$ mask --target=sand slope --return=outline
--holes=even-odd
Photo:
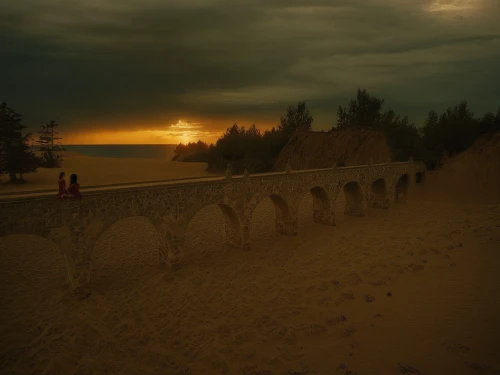
[[[290,139],[288,143],[280,153],[274,167],[274,171],[283,171],[289,158],[291,158],[291,167],[296,170],[304,169],[327,168],[332,167],[334,163],[340,162],[347,166],[367,164],[371,157],[375,163],[386,163],[390,158],[390,151],[385,136],[380,132],[370,130],[361,128],[349,128],[347,129],[335,130],[328,132],[296,132]]]
[[[179,271],[166,273],[157,266],[158,239],[146,218],[131,218],[119,222],[101,236],[93,254],[93,295],[84,302],[75,301],[66,294],[62,261],[54,244],[31,236],[10,236],[0,239],[0,322],[0,374],[229,374],[259,375],[322,374],[498,374],[500,370],[500,322],[500,280],[497,275],[500,258],[500,206],[462,205],[417,200],[385,210],[369,210],[365,218],[338,216],[337,228],[311,224],[311,199],[307,196],[301,207],[299,235],[293,238],[276,236],[272,229],[273,212],[271,202],[264,200],[253,218],[252,251],[243,252],[224,246],[221,230],[223,219],[217,207],[207,207],[191,222],[185,254],[188,263]]]
[[[428,182],[425,186],[428,197],[439,197],[440,200],[460,202],[460,201],[490,204],[500,203],[500,133],[494,134],[487,134],[479,138],[469,149],[453,158],[448,159],[439,171],[428,173]]]

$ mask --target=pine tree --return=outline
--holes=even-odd
[[[8,173],[10,182],[23,181],[23,174],[36,171],[38,160],[30,149],[29,143],[30,133],[22,134],[27,127],[21,124],[21,115],[10,109],[4,101],[0,105],[0,173]],[[20,179],[17,178],[17,174],[20,174]]]
[[[54,130],[58,125],[53,119],[49,124],[41,126],[41,130],[39,132],[39,139],[36,141],[39,145],[39,150],[42,154],[41,159],[41,166],[49,168],[55,168],[60,167],[63,160],[61,152],[66,150],[56,141],[63,139],[57,135],[60,133]]]
[[[307,131],[311,130],[313,119],[308,110],[304,101],[300,101],[296,106],[288,106],[285,116],[281,116],[280,123],[278,126],[278,130],[282,131],[285,134],[287,142],[290,135],[297,130]]]

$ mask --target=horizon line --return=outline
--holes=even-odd
[[[169,145],[169,146],[173,145],[177,147],[178,143],[159,143],[161,144],[155,143],[105,143],[101,143],[97,144],[93,143],[81,143],[75,144],[77,143],[65,144],[64,143],[60,146],[64,147],[65,146],[116,146],[120,145],[121,146],[125,145],[134,146],[153,145],[157,146],[160,145],[164,146]]]

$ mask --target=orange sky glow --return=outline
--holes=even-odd
[[[195,142],[199,140],[209,143],[215,143],[225,130],[209,130],[211,124],[204,124],[197,122],[178,120],[177,123],[166,126],[153,126],[149,129],[113,130],[94,130],[86,132],[64,132],[61,128],[62,143],[67,145],[86,144],[173,144]]]

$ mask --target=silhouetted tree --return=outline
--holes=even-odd
[[[483,134],[494,131],[500,131],[500,106],[497,111],[496,115],[490,112],[486,113],[479,121],[479,134]]]
[[[347,107],[338,106],[337,115],[337,126],[340,128],[359,126],[377,128],[382,117],[382,108],[384,101],[383,99],[379,99],[370,95],[366,89],[358,89],[356,99],[351,99]]]
[[[285,115],[281,117],[279,126],[268,131],[262,132],[254,125],[247,128],[235,124],[228,128],[215,144],[210,146],[207,155],[207,161],[209,164],[209,169],[224,170],[230,162],[233,173],[242,173],[245,168],[250,172],[264,172],[268,171],[272,168],[277,157],[288,141],[291,134],[299,129],[310,130],[313,119],[306,106],[306,102],[300,102],[295,106],[289,106],[286,111]]]
[[[243,158],[246,150],[245,143],[245,128],[241,127],[237,124],[233,124],[230,128],[227,128],[225,133],[218,139],[215,145],[225,160],[231,161],[235,161]]]
[[[369,94],[367,90],[359,88],[355,99],[351,99],[347,107],[339,106],[337,113],[337,128],[364,127],[383,132],[387,139],[394,160],[406,161],[411,156],[420,157],[422,147],[418,130],[414,124],[409,122],[408,116],[402,118],[391,109],[383,112],[383,108],[384,100],[375,97]]]
[[[412,156],[419,159],[422,157],[423,151],[422,139],[421,138],[418,130],[414,124],[409,122],[408,116],[402,118],[396,116],[389,121],[389,119],[383,119],[378,130],[382,131],[386,137],[389,146],[391,150],[392,159],[398,161],[406,161]]]
[[[426,151],[428,160],[438,161],[444,154],[451,155],[462,152],[474,142],[479,134],[479,125],[480,121],[476,119],[468,107],[466,101],[462,101],[456,106],[452,108],[448,108],[444,113],[439,116],[435,111],[430,111],[427,119],[423,128],[423,141]]]
[[[313,119],[308,110],[304,101],[300,101],[296,107],[290,106],[287,108],[285,116],[281,117],[280,124],[278,127],[278,131],[282,131],[287,139],[294,131],[299,129],[304,130],[311,130]]]
[[[30,149],[29,140],[32,134],[28,133],[24,134],[24,130],[27,127],[21,124],[21,115],[10,109],[4,101],[0,106],[0,173],[8,173],[10,182],[23,181],[23,174],[36,171],[38,161],[34,154]],[[16,178],[19,173],[20,179]]]
[[[61,152],[65,150],[58,141],[63,138],[58,136],[59,132],[54,129],[59,125],[53,119],[49,124],[43,125],[38,133],[39,133],[39,137],[37,141],[36,141],[39,145],[39,149],[41,152],[41,166],[49,168],[56,168],[60,167],[63,160]]]

